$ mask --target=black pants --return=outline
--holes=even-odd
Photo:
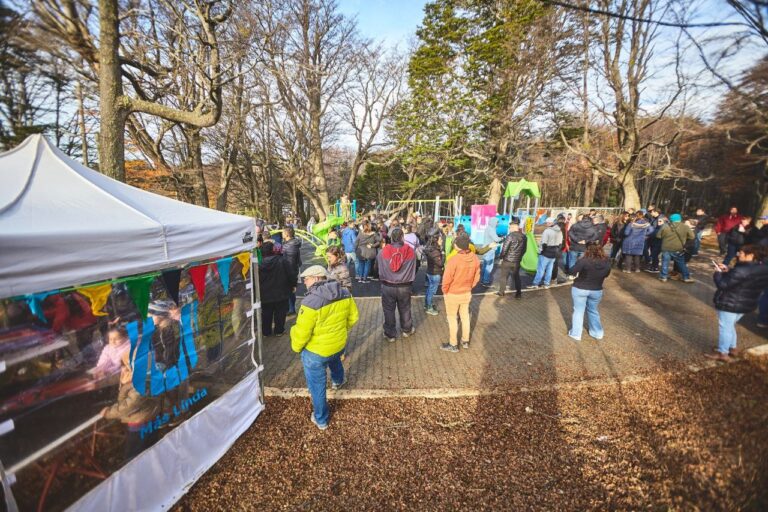
[[[411,283],[403,286],[390,286],[382,283],[381,289],[382,295],[381,299],[384,316],[384,333],[389,338],[397,338],[395,310],[399,312],[400,325],[403,332],[409,332],[413,329],[413,325],[411,309]]]
[[[517,293],[521,293],[520,267],[520,263],[515,263],[504,261],[501,262],[500,269],[500,286],[499,290],[501,294],[505,293],[510,273],[512,273],[514,280],[515,288]],[[556,279],[556,275],[552,277]]]
[[[288,299],[276,302],[262,303],[262,334],[267,337],[273,333],[273,320],[274,322],[274,334],[281,334],[285,332],[285,322],[288,310]]]
[[[719,249],[719,251],[721,256],[726,254],[727,246],[727,234],[728,233],[725,232],[717,234]]]

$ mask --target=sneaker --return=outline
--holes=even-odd
[[[768,324],[763,323],[759,322],[756,325],[757,327],[762,328],[768,328]]]
[[[570,281],[572,281],[576,279],[576,276],[569,275],[568,277],[567,275],[567,279]]]
[[[454,346],[448,343],[442,343],[439,349],[449,352],[455,353],[459,352],[458,346]]]
[[[668,280],[668,278],[662,277],[658,277],[659,281],[663,282],[667,282]]]
[[[568,334],[568,338],[569,337],[575,341],[580,342],[581,340],[581,338],[579,338],[575,337],[570,334]]]
[[[332,382],[331,385],[331,389],[333,390],[337,390],[344,386],[347,382],[346,377],[343,382],[339,384]]]
[[[648,270],[650,273],[660,273],[660,270],[657,268],[652,268]]]
[[[516,292],[515,297],[515,299],[521,299],[522,297],[522,293],[520,292]]]
[[[403,338],[407,338],[410,336],[414,335],[416,331],[415,327],[413,327],[409,332],[405,332],[405,331],[402,332],[402,336]]]
[[[488,283],[489,284],[483,283],[481,283],[481,287],[482,286],[486,288],[488,288],[492,287],[492,284]]]
[[[431,316],[435,316],[439,315],[439,312],[433,307],[431,308],[426,309],[426,314],[433,315]]]
[[[502,292],[499,291],[494,294],[500,297],[504,297],[506,294]]]
[[[550,287],[550,285],[548,284],[546,284],[542,287],[545,289],[549,289]]]
[[[533,284],[528,286],[527,285],[526,289],[538,289],[541,287],[538,285]]]
[[[623,273],[632,273],[632,271],[628,270],[624,269],[626,270],[622,270]]]
[[[376,277],[370,277],[369,276],[368,281],[377,281],[380,280]]]
[[[468,342],[462,342],[461,344],[461,348],[465,350],[469,349],[470,345],[470,343]]]
[[[635,271],[634,269],[634,273],[640,273],[641,271],[640,269],[636,269]]]
[[[328,425],[319,425],[314,415],[314,413],[311,413],[310,418],[312,423],[316,425],[319,430],[324,431],[328,428]]]
[[[394,343],[396,340],[396,338],[391,338],[384,334],[384,339],[390,343]]]
[[[695,280],[691,278],[681,280],[685,283],[693,283],[697,282]]]

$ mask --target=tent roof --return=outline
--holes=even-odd
[[[253,247],[254,222],[251,218],[217,211],[184,203],[141,190],[111,179],[72,160],[40,135],[32,135],[13,150],[0,154],[0,298],[49,290],[172,267],[247,250]]]
[[[528,181],[523,178],[518,182],[508,182],[504,195],[505,198],[510,197],[518,198],[522,192],[529,197],[540,198],[541,194],[537,183]]]

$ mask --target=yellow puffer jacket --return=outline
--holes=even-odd
[[[301,304],[297,317],[296,323],[290,332],[292,350],[298,353],[305,349],[322,357],[327,357],[342,351],[346,345],[348,332],[354,324],[358,321],[359,315],[357,307],[350,293],[335,281],[325,281],[314,285],[309,289]]]

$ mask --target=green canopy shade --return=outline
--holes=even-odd
[[[513,197],[518,198],[522,193],[529,197],[538,198],[541,196],[538,184],[536,182],[532,182],[522,179],[518,182],[508,182],[504,195],[505,198]]]

